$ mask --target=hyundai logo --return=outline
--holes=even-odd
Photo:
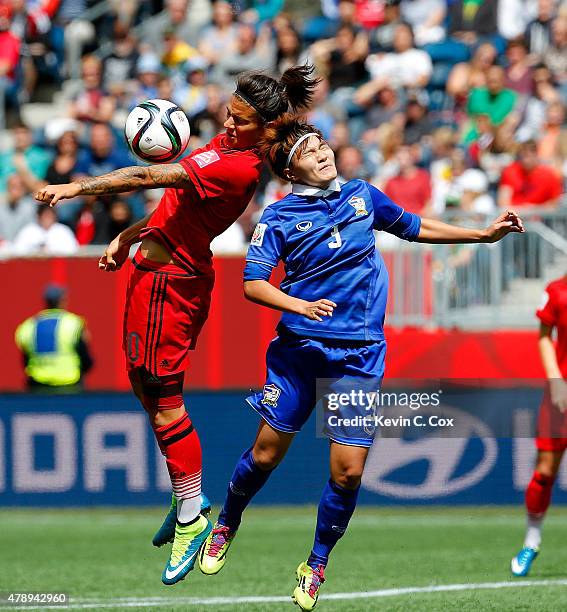
[[[422,407],[419,412],[425,416],[432,415],[451,418],[458,424],[458,437],[442,437],[425,434],[418,439],[408,440],[402,437],[392,438],[380,438],[379,433],[369,454],[362,480],[364,488],[382,495],[406,500],[417,499],[426,499],[455,494],[475,485],[485,477],[495,465],[498,453],[497,444],[490,429],[479,419],[461,410],[445,406],[432,408]],[[413,463],[422,460],[428,461],[426,475],[421,483],[405,483],[388,479],[388,475]],[[457,473],[457,469],[473,437],[481,442],[482,450],[476,462],[463,473]]]

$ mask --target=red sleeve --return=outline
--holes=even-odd
[[[554,292],[550,290],[549,285],[543,294],[540,306],[536,312],[536,315],[540,320],[544,324],[551,327],[555,326],[558,318],[557,315],[556,302],[554,296]]]
[[[234,181],[235,176],[231,176],[231,170],[230,165],[222,154],[214,149],[210,149],[186,158],[180,162],[192,180],[199,196],[204,199],[213,199],[219,197],[226,190],[230,180]]]

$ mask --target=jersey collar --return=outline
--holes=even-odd
[[[339,181],[335,178],[330,184],[328,188],[324,190],[316,187],[302,184],[298,183],[292,185],[292,193],[296,195],[305,196],[323,197],[327,197],[332,194],[336,192],[341,192],[341,187]]]

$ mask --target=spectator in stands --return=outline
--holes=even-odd
[[[52,156],[43,148],[33,144],[33,136],[30,128],[26,125],[22,123],[18,123],[12,130],[13,142],[13,149],[0,154],[0,193],[6,189],[6,178],[17,171],[14,161],[16,156],[22,155],[25,163],[29,171],[38,179],[44,179],[48,168],[51,162]]]
[[[432,64],[430,56],[424,51],[415,48],[412,29],[408,24],[401,24],[396,27],[393,42],[394,52],[381,55],[373,54],[368,56],[366,64],[372,80],[367,86],[373,91],[372,95],[384,86],[416,88],[422,88],[426,86],[432,74]]]
[[[497,57],[497,52],[495,47],[490,43],[483,43],[478,46],[469,62],[461,62],[455,65],[450,72],[446,88],[448,94],[454,97],[459,101],[466,100],[471,90],[475,88],[481,88],[486,87],[487,81],[487,73],[490,67],[495,64]]]
[[[4,4],[0,4],[0,91],[3,91],[3,95],[13,103],[17,101],[17,77],[16,72],[20,59],[21,40],[10,30],[11,26],[12,10],[11,6]],[[4,97],[0,95],[0,103],[4,103]]]
[[[191,133],[191,145],[197,147],[207,142],[215,135],[222,131],[226,116],[225,98],[222,90],[220,86],[216,84],[209,84],[206,88],[206,107],[190,119]]]
[[[483,41],[493,42],[499,51],[503,50],[503,41],[498,35],[497,21],[498,13],[498,0],[456,0],[449,4],[449,34],[450,38],[463,44],[470,48]]]
[[[517,94],[511,90],[504,87],[505,79],[505,73],[503,68],[499,66],[492,66],[487,73],[487,83],[486,87],[475,88],[471,91],[467,106],[467,111],[469,116],[475,123],[465,136],[465,142],[472,142],[478,138],[479,133],[476,121],[480,116],[487,116],[493,126],[499,126],[514,109],[517,99]]]
[[[406,143],[412,145],[421,143],[422,139],[433,131],[433,124],[428,109],[427,93],[417,92],[410,95],[407,102],[404,119],[404,139]]]
[[[3,200],[0,204],[0,244],[12,242],[22,228],[35,220],[36,214],[36,204],[32,197],[26,190],[25,185],[21,177],[17,174],[11,174],[7,180],[7,190],[4,195]]]
[[[336,161],[336,166],[339,180],[344,182],[359,178],[365,179],[367,175],[367,171],[364,165],[364,160],[361,152],[359,148],[354,146],[346,146],[336,151],[335,155]]]
[[[234,22],[234,16],[232,6],[224,0],[219,0],[213,4],[213,15],[212,24],[206,28],[199,40],[198,51],[211,65],[215,65],[221,58],[231,55],[236,52],[237,42],[237,27]]]
[[[279,29],[276,33],[276,69],[279,74],[283,74],[285,70],[295,65],[301,64],[305,63],[306,58],[302,52],[302,43],[298,32],[292,26],[287,26]]]
[[[498,196],[498,205],[502,208],[522,206],[541,206],[556,207],[563,190],[560,178],[554,169],[541,163],[537,155],[537,144],[533,141],[528,141],[520,145],[517,160],[505,169],[502,174]]]
[[[37,210],[37,219],[22,228],[16,236],[12,245],[14,254],[19,255],[36,255],[40,254],[51,255],[69,255],[77,252],[78,244],[73,233],[68,226],[58,223],[56,214],[54,209],[48,206],[40,205]]]
[[[469,152],[473,163],[483,170],[488,177],[491,189],[495,191],[498,187],[502,171],[514,161],[517,151],[518,145],[514,136],[514,124],[506,121],[497,127],[491,126],[491,131],[486,139],[481,138],[471,145]]]
[[[336,115],[333,111],[332,106],[329,102],[329,84],[327,79],[321,78],[316,87],[313,93],[313,101],[312,108],[307,115],[307,121],[319,129],[322,133],[324,138],[329,141],[332,132],[337,120]]]
[[[394,49],[393,44],[395,31],[397,26],[403,23],[401,16],[401,0],[385,0],[383,23],[370,34],[370,44],[373,49],[378,52],[392,52]]]
[[[82,59],[82,89],[72,100],[69,111],[69,115],[73,118],[86,123],[95,122],[111,122],[115,108],[115,100],[102,88],[102,63],[100,59],[93,55],[88,55]]]
[[[389,123],[384,123],[375,130],[374,137],[378,145],[378,150],[371,149],[369,157],[372,167],[376,170],[372,179],[372,183],[380,189],[384,191],[385,185],[390,178],[398,175],[400,169],[398,161],[398,152],[403,142],[403,133],[399,126],[393,122]]]
[[[231,0],[231,3],[241,22],[244,23],[257,24],[272,20],[278,15],[283,8],[284,4],[284,0]]]
[[[416,46],[421,47],[426,44],[439,42],[445,38],[445,29],[444,24],[447,11],[447,3],[443,0],[404,0],[401,4],[401,16],[404,22],[408,23],[412,27],[415,37]]]
[[[529,22],[537,16],[537,0],[498,0],[498,14],[497,23],[500,36],[509,41],[517,38],[523,36]]]
[[[174,75],[177,73],[181,73],[186,62],[198,56],[198,51],[179,36],[178,32],[174,29],[167,29],[164,33],[161,61],[162,65],[168,70],[169,74]]]
[[[556,13],[556,0],[538,0],[538,11],[536,19],[529,24],[526,30],[526,36],[529,54],[532,62],[541,62],[544,56],[551,44],[551,27],[552,21]]]
[[[546,117],[537,139],[537,148],[538,158],[544,163],[551,165],[556,165],[556,168],[560,173],[563,160],[565,158],[567,142],[567,127],[565,127],[565,105],[559,100],[548,104],[546,111]]]
[[[537,139],[542,129],[545,122],[547,109],[549,105],[561,100],[559,93],[553,84],[551,72],[545,65],[542,64],[535,67],[533,72],[534,84],[534,94],[530,97],[525,106],[523,113],[522,122],[516,133],[517,140],[521,142],[531,139]]]
[[[79,244],[107,244],[122,231],[131,225],[132,221],[132,212],[128,203],[123,197],[117,196],[107,202],[100,200],[95,200],[88,203],[82,211],[75,229],[75,233]]]
[[[146,46],[145,52],[150,50],[159,56],[163,55],[164,41],[165,32],[174,32],[177,38],[191,44],[196,44],[198,37],[198,33],[201,25],[198,19],[190,19],[188,10],[189,4],[189,0],[168,0],[165,4],[165,11],[153,19],[148,20],[144,25],[142,39]]]
[[[385,185],[384,192],[393,200],[406,210],[421,215],[426,215],[431,203],[431,183],[429,173],[424,169],[417,167],[410,145],[404,144],[399,149],[397,155],[397,161],[399,169],[398,174],[387,181]]]
[[[123,147],[118,147],[112,131],[109,125],[104,123],[94,123],[90,129],[89,148],[81,152],[79,156],[76,168],[76,173],[91,176],[97,176],[111,172],[119,168],[131,165],[132,161]]]
[[[496,209],[494,199],[488,192],[489,185],[487,176],[481,170],[470,168],[463,172],[459,179],[459,183],[462,194],[460,202],[460,208],[465,211],[485,215],[492,215]]]
[[[45,308],[19,325],[15,333],[15,341],[23,357],[23,363],[29,390],[42,392],[49,391],[59,392],[80,391],[82,378],[94,365],[89,349],[90,335],[82,318],[66,310],[66,289],[58,285],[49,285],[44,292]]]
[[[349,98],[353,88],[368,78],[368,74],[365,65],[365,59],[368,53],[368,42],[366,34],[360,32],[353,26],[349,24],[344,24],[339,27],[335,36],[331,39],[315,42],[310,49],[310,54],[313,58],[321,73],[328,78],[330,90],[334,93],[339,89],[340,93],[333,96],[335,105],[341,106],[345,100]]]
[[[555,19],[552,24],[552,44],[548,49],[544,56],[544,62],[549,68],[559,88],[562,99],[567,103],[567,15],[563,15]]]
[[[506,53],[506,58],[508,63],[505,69],[505,87],[514,91],[521,96],[527,97],[532,94],[534,86],[532,69],[530,65],[526,42],[521,38],[517,38],[508,42]]]
[[[439,216],[444,212],[447,205],[451,205],[455,199],[453,195],[455,178],[461,175],[465,167],[465,159],[464,152],[460,149],[456,149],[456,135],[450,127],[440,127],[432,134],[431,153],[433,160],[430,166],[430,173],[432,189],[431,210],[434,215]]]
[[[109,56],[104,59],[103,67],[104,81],[104,88],[111,93],[115,93],[117,89],[122,93],[136,76],[136,65],[138,60],[139,54],[136,46],[136,42],[125,24],[118,20],[114,24],[113,32],[112,51]]]
[[[137,79],[136,83],[128,104],[128,108],[131,109],[144,100],[156,98],[158,91],[157,87],[162,67],[160,60],[153,52],[142,54],[139,58],[136,65]]]
[[[234,54],[222,57],[213,71],[213,78],[225,91],[229,91],[233,84],[235,76],[240,72],[254,69],[259,70],[265,69],[269,71],[273,70],[275,61],[273,44],[270,38],[271,34],[269,29],[265,27],[261,28],[260,32],[257,36],[254,26],[241,23],[238,28],[236,50]]]
[[[184,71],[186,74],[186,82],[182,86],[175,90],[173,101],[182,108],[189,118],[191,118],[204,110],[207,106],[207,63],[202,57],[196,56],[191,60],[187,61],[184,67]]]

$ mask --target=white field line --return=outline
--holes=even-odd
[[[90,599],[72,598],[67,605],[38,606],[18,605],[17,609],[28,610],[84,610],[102,608],[110,609],[147,608],[158,606],[210,606],[264,603],[290,603],[290,595],[286,596],[247,596],[198,598],[194,597],[160,597],[138,598]],[[393,588],[362,592],[351,592],[323,594],[320,598],[322,601],[362,599],[371,599],[419,594],[476,590],[492,590],[504,588],[541,587],[567,586],[567,579],[557,579],[553,580],[524,580],[500,582],[452,584],[417,587]],[[17,606],[0,606],[0,610],[14,610]]]

